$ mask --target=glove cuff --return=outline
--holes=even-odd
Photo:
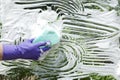
[[[1,59],[6,60],[8,60],[17,59],[21,57],[21,54],[18,50],[16,45],[5,45],[7,44],[3,45],[3,58]]]

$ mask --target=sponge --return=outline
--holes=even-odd
[[[52,28],[46,28],[41,35],[40,35],[34,39],[33,43],[43,42],[46,41],[50,41],[51,42],[50,46],[52,46],[56,44],[60,41],[60,37],[58,33]]]

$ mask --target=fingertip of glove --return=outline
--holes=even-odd
[[[47,46],[41,49],[45,52],[51,49],[51,47],[49,46]]]
[[[50,41],[46,41],[46,46],[50,46],[51,44],[51,42]]]
[[[39,47],[44,46],[50,46],[51,44],[51,42],[49,41],[45,41],[47,42],[41,42],[34,44]]]
[[[34,38],[33,38],[28,41],[33,42]]]

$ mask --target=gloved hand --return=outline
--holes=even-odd
[[[22,43],[18,45],[5,45],[7,44],[3,45],[3,60],[9,60],[21,58],[23,59],[27,59],[38,60],[38,59],[43,53],[44,52],[49,50],[50,48],[48,45],[47,47],[48,43],[51,43],[49,42],[41,42],[33,44],[33,42],[32,44],[33,39],[29,40],[27,40]]]

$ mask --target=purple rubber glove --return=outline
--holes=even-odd
[[[38,59],[43,53],[44,52],[49,50],[50,48],[48,45],[47,47],[48,43],[51,43],[49,42],[42,42],[34,44],[32,43],[33,39],[29,40],[27,40],[22,43],[18,45],[5,45],[7,44],[3,45],[3,60],[8,60],[19,59],[19,58],[23,59],[27,59],[38,60]]]

